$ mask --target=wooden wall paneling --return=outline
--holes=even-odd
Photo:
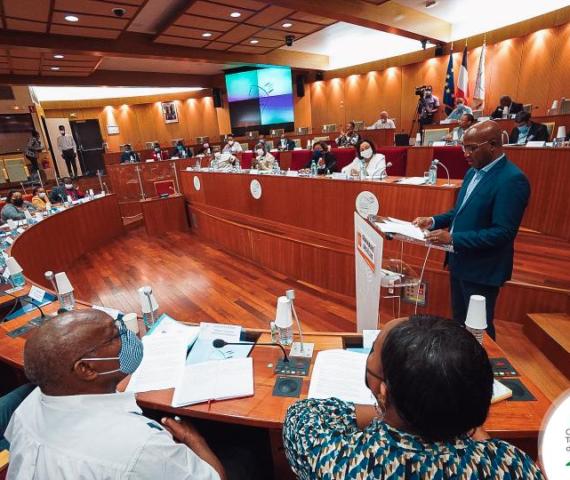
[[[328,81],[317,81],[310,84],[311,96],[310,100],[312,116],[312,124],[313,132],[318,132],[323,124],[330,123],[332,122],[332,116],[329,115],[327,101],[328,87],[327,89]]]
[[[148,199],[140,202],[143,215],[145,228],[148,235],[157,236],[163,236],[166,232],[175,231],[184,232],[189,230],[186,213],[184,197],[181,195],[175,195],[167,198]]]
[[[338,129],[347,122],[348,119],[346,114],[344,90],[345,82],[345,78],[334,78],[327,82],[327,93],[326,97],[327,101],[327,109],[329,117],[331,121],[326,123],[332,123],[336,124]],[[320,128],[320,125],[315,125],[312,127]]]
[[[557,27],[555,35],[557,41],[552,51],[545,51],[544,55],[552,55],[554,58],[552,71],[548,73],[550,78],[547,105],[549,108],[555,98],[559,100],[562,97],[570,98],[570,48],[567,47],[570,45],[570,23]]]
[[[294,88],[294,107],[295,129],[303,127],[312,127],[311,96],[311,90],[310,85],[307,81],[305,84],[305,93],[304,97],[298,97],[296,83],[294,80],[293,90]]]
[[[557,34],[558,29],[543,29],[525,37],[522,52],[522,59],[518,75],[519,79],[518,84],[518,90],[516,96],[517,101],[525,103],[529,103],[533,105],[532,116],[546,115],[547,105],[552,103],[549,97],[550,85],[552,81],[553,64],[555,52],[558,41]]]

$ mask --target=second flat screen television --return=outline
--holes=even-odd
[[[233,132],[238,135],[242,135],[249,130],[258,130],[265,133],[274,128],[283,128],[287,130],[294,130],[294,116],[293,93],[291,69],[287,67],[268,67],[252,69],[226,74],[226,85],[230,110],[230,118]]]

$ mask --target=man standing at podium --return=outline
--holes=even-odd
[[[419,217],[412,222],[421,228],[431,230],[425,237],[430,242],[453,246],[453,253],[448,253],[446,259],[450,274],[451,302],[454,320],[464,324],[471,295],[483,295],[486,299],[488,333],[494,340],[495,330],[493,322],[495,303],[501,286],[511,278],[513,266],[514,241],[530,196],[530,185],[524,173],[506,158],[502,145],[501,130],[496,122],[488,121],[471,126],[465,133],[463,149],[471,167],[466,174],[455,207],[448,212],[432,217]]]

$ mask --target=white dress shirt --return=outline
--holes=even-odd
[[[393,120],[391,119],[386,119],[385,121],[381,119],[379,119],[372,125],[367,128],[368,129],[396,129],[395,124]]]
[[[76,150],[76,145],[73,136],[69,135],[59,135],[57,138],[57,145],[60,152],[67,150],[73,149]]]
[[[231,153],[233,154],[242,152],[243,150],[240,143],[236,141],[235,140],[231,146],[228,142],[223,148],[222,153]]]
[[[377,153],[372,156],[366,167],[367,176],[372,177],[380,177],[383,171],[386,167],[385,156],[381,154]],[[350,177],[352,169],[360,171],[360,163],[361,161],[357,156],[353,161],[342,169],[342,172]]]
[[[143,416],[132,393],[64,396],[59,397],[43,395],[37,387],[24,401],[13,415],[5,434],[10,443],[10,462],[7,478],[20,480],[45,479],[71,480],[168,479],[219,480],[219,475],[209,464],[202,460],[186,445],[175,443],[170,433],[158,423]]]

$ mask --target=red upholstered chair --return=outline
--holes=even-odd
[[[388,175],[393,176],[406,176],[407,156],[407,147],[381,147],[377,149],[377,152],[384,155],[387,163],[392,163],[392,166],[387,168]]]
[[[356,154],[354,148],[333,148],[331,151],[335,156],[337,160],[337,167],[338,171],[339,171],[354,160]]]
[[[448,169],[450,174],[450,178],[457,179],[462,179],[469,168],[469,167],[461,147],[457,146],[446,146],[444,147],[433,147],[433,159],[439,159]],[[443,169],[438,174],[442,179],[446,177],[445,171]]]
[[[23,200],[29,202],[33,201],[32,200],[33,196],[32,194],[24,194],[23,196]]]
[[[252,164],[253,158],[253,152],[250,151],[248,152],[245,151],[241,153],[241,162],[240,164],[242,169],[250,169]]]
[[[159,196],[165,194],[171,195],[175,193],[176,193],[174,181],[172,180],[165,180],[161,181],[158,181],[154,182],[154,184],[157,196]]]
[[[0,212],[1,210],[6,204],[6,202],[4,201],[0,201]]]
[[[291,163],[290,170],[299,170],[305,168],[305,167],[311,158],[312,152],[311,150],[293,150],[292,153]]]

